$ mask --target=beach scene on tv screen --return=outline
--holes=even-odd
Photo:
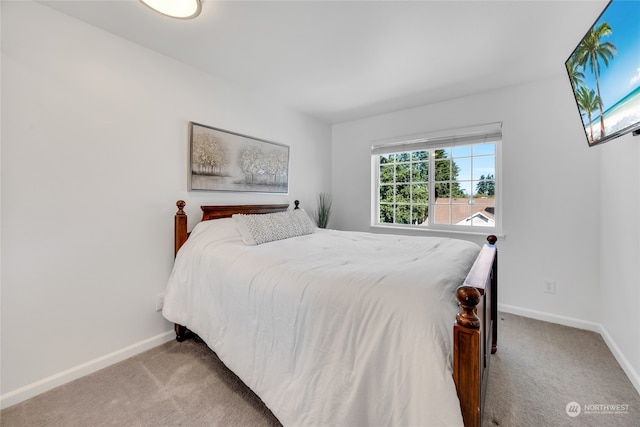
[[[596,144],[620,133],[640,126],[640,1],[619,1],[613,0],[584,37],[566,62],[566,66],[589,144]]]

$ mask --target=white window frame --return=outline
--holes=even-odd
[[[502,123],[491,123],[484,125],[446,131],[424,135],[418,135],[390,140],[378,141],[371,147],[371,162],[372,183],[371,226],[392,229],[405,229],[487,236],[487,234],[502,235]],[[476,144],[490,142],[495,143],[495,163],[494,226],[484,226],[445,224],[433,224],[433,215],[429,215],[429,225],[421,225],[386,223],[380,223],[380,164],[379,159],[381,154],[387,154],[428,150],[432,153],[439,149]],[[434,194],[435,185],[434,178],[435,171],[434,162],[434,155],[429,155],[429,194]],[[429,197],[429,212],[435,212],[435,198]]]

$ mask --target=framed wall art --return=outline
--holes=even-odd
[[[288,146],[196,123],[189,122],[190,156],[189,190],[229,191],[238,192],[288,193],[289,150]]]

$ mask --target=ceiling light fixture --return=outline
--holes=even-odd
[[[143,4],[160,13],[174,18],[183,19],[191,19],[197,17],[201,11],[201,0],[140,0]]]

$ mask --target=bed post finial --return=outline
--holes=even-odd
[[[187,216],[183,209],[187,205],[183,200],[178,200],[176,204],[178,210],[174,217],[174,257],[180,248],[184,243],[187,239],[188,235],[187,226]]]
[[[475,287],[462,285],[456,289],[456,296],[460,306],[460,310],[456,316],[457,323],[461,326],[473,329],[479,329],[481,324],[480,320],[475,313],[475,309],[481,298],[480,292]]]
[[[185,201],[181,200],[178,200],[176,204],[176,205],[178,208],[176,215],[185,215],[185,213],[183,209],[186,205]]]
[[[294,206],[295,204],[294,210],[299,209],[299,207],[300,201],[298,200],[294,200]]]
[[[497,236],[493,235],[489,235],[486,240],[491,245],[495,245],[498,239]]]

